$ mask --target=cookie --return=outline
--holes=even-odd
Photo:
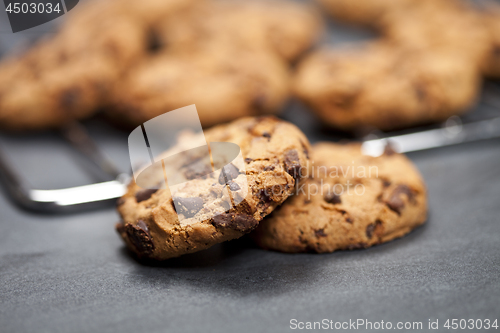
[[[169,169],[179,167],[177,174],[187,178],[197,174],[194,180],[175,182],[168,177],[169,187],[156,190],[140,188],[134,181],[129,185],[127,193],[120,199],[117,208],[122,220],[117,226],[117,230],[129,248],[139,256],[161,260],[179,256],[208,248],[215,244],[242,236],[255,228],[261,220],[291,195],[295,186],[307,172],[309,144],[302,132],[293,125],[272,117],[261,117],[257,118],[244,118],[225,125],[220,125],[205,131],[206,142],[211,142],[210,147],[214,151],[214,142],[233,142],[241,148],[242,164],[228,163],[224,168],[208,174],[207,167],[197,162],[201,159],[190,153],[178,155],[165,164],[165,174],[171,174]],[[177,151],[189,146],[188,141],[197,138],[186,134],[173,150]],[[161,174],[149,177],[150,182],[162,181]],[[238,204],[230,205],[235,199]]]
[[[397,8],[386,13],[380,20],[380,29],[384,36],[395,43],[396,47],[400,47],[410,50],[416,50],[426,52],[432,52],[443,51],[449,53],[451,57],[467,57],[473,66],[479,67],[484,61],[490,42],[482,17],[474,8],[461,1],[451,0],[441,0],[439,1],[419,1],[409,8]]]
[[[20,55],[13,55],[10,59],[4,60],[0,68],[0,128],[11,130],[24,130],[41,129],[60,126],[68,121],[87,118],[92,115],[106,103],[112,86],[127,68],[135,63],[147,53],[149,44],[148,35],[150,27],[146,19],[130,9],[133,1],[108,0],[88,3],[71,12],[68,19],[61,27],[59,32],[50,38],[42,40],[35,46]],[[164,1],[165,8],[173,10],[172,2],[179,3],[180,0]],[[155,0],[140,2],[145,5]]]
[[[306,103],[326,124],[345,130],[355,130],[359,128],[389,130],[444,120],[450,116],[463,113],[475,102],[480,84],[480,77],[478,69],[470,64],[469,59],[456,54],[452,55],[445,51],[411,51],[395,47],[390,43],[376,41],[345,49],[316,51],[299,64],[294,80],[293,87],[294,93]]]
[[[268,50],[288,60],[294,60],[301,54],[312,46],[319,36],[322,26],[320,17],[311,6],[288,1],[274,0],[242,1],[222,0],[202,1],[169,20],[165,20],[158,30],[160,38],[167,48],[180,48],[184,50],[194,47],[201,43],[207,43],[213,45],[221,45],[224,49],[228,46],[239,49]]]
[[[311,46],[320,31],[320,21],[309,6],[281,1],[259,1],[253,2],[231,1],[206,1],[188,8],[165,22],[157,31],[162,45],[157,55],[144,60],[140,65],[130,70],[126,77],[118,83],[112,95],[113,99],[107,111],[108,117],[125,125],[137,125],[169,110],[196,103],[202,125],[207,127],[226,122],[242,117],[278,113],[289,96],[289,73],[287,60],[294,59]]]
[[[401,237],[426,221],[427,211],[427,198],[425,186],[421,176],[415,167],[405,156],[388,151],[379,157],[362,156],[360,144],[350,144],[342,145],[331,143],[320,143],[313,146],[311,160],[312,165],[310,177],[296,189],[296,194],[290,198],[279,208],[261,222],[252,237],[263,248],[287,252],[313,252],[324,253],[339,250],[365,248]]]
[[[281,109],[289,94],[289,71],[286,64],[277,56],[271,53],[222,47],[215,45],[198,49],[194,52],[181,50],[165,52],[145,61],[127,74],[125,78],[116,86],[108,113],[110,117],[132,125],[137,125],[169,110],[192,104],[196,104],[202,125],[206,127],[243,117],[276,113]]]

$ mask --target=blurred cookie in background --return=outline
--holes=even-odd
[[[323,25],[320,17],[313,6],[292,1],[274,0],[240,1],[222,0],[202,1],[195,6],[192,6],[170,20],[166,20],[159,28],[158,33],[165,47],[187,49],[194,47],[201,43],[244,49],[251,48],[260,51],[267,50],[275,53],[287,60],[294,60],[316,42],[322,30]]]
[[[295,59],[314,44],[321,30],[321,21],[310,6],[284,1],[258,1],[252,2],[215,0],[203,2],[187,9],[170,20],[166,20],[158,32],[162,47],[154,57],[145,60],[136,68],[131,68],[123,81],[117,83],[107,115],[116,121],[134,126],[172,109],[196,103],[202,125],[206,127],[243,117],[279,113],[289,95],[289,62]]]
[[[151,23],[136,10],[131,10],[136,4],[132,1],[107,0],[109,1],[93,1],[84,4],[71,13],[54,36],[41,39],[34,47],[4,59],[0,65],[0,128],[7,130],[29,130],[50,128],[59,126],[70,120],[87,118],[92,115],[105,104],[111,88],[127,68],[131,67],[148,52],[148,35]],[[156,0],[147,0],[140,3],[146,8],[150,2],[154,4],[155,8],[164,15],[180,8],[182,4],[188,4],[191,0],[171,0],[160,2]]]
[[[90,2],[73,11],[55,36],[41,41],[34,47],[18,56],[14,56],[0,64],[0,128],[14,130],[26,130],[56,127],[70,120],[87,118],[103,107],[113,106],[108,112],[114,120],[125,116],[127,122],[133,125],[178,107],[195,103],[199,105],[202,120],[207,126],[235,119],[241,116],[278,112],[287,96],[287,64],[313,45],[321,29],[321,21],[311,6],[285,1],[234,2],[226,1],[160,0],[132,1],[107,0]],[[127,72],[126,82],[120,82]]]
[[[69,120],[89,117],[101,106],[112,85],[118,78],[124,67],[129,65],[141,57],[146,45],[146,35],[143,27],[131,17],[119,15],[111,15],[107,20],[97,20],[90,26],[71,26],[67,23],[55,37],[40,40],[35,46],[19,55],[13,55],[8,59],[4,59],[0,66],[0,128],[10,130],[25,130],[40,129],[59,126]],[[86,16],[86,10],[92,6],[86,6],[75,12]]]
[[[342,250],[365,248],[401,237],[426,221],[427,215],[427,196],[424,181],[415,166],[403,155],[388,152],[380,157],[363,156],[359,144],[342,145],[330,143],[319,143],[313,146],[311,158],[313,164],[310,176],[304,184],[300,185],[296,195],[292,196],[269,216],[263,220],[251,236],[262,248],[286,252],[311,252],[324,253]]]
[[[463,1],[453,0],[445,0],[431,1],[424,0],[415,3],[411,6],[395,8],[385,13],[380,20],[380,29],[384,37],[395,43],[396,47],[425,52],[432,52],[441,51],[449,53],[451,57],[465,57],[469,59],[470,65],[479,68],[485,60],[490,44],[490,40],[484,24],[484,19],[475,8]]]
[[[482,68],[485,76],[492,77],[500,77],[500,17],[500,6],[492,2],[473,3],[465,0],[367,0],[351,1],[347,0],[316,0],[334,17],[354,24],[366,26],[376,29],[385,38],[395,43],[395,47],[403,47],[412,50],[426,50],[444,49],[450,52],[456,52],[461,56],[468,56],[471,62]]]
[[[299,65],[294,84],[294,92],[317,112],[320,118],[332,126],[345,130],[392,130],[441,121],[453,115],[460,115],[470,109],[478,97],[482,73],[495,77],[497,64],[496,53],[497,43],[495,10],[479,10],[468,3],[457,0],[348,1],[338,0],[321,0],[324,6],[330,9],[334,15],[354,23],[371,26],[381,33],[381,37],[372,42],[347,51],[321,51],[313,54]]]
[[[228,48],[217,45],[198,48],[195,52],[179,50],[161,53],[154,57],[146,59],[135,68],[131,69],[122,80],[116,84],[113,94],[113,100],[108,109],[107,113],[110,118],[125,125],[136,125],[168,111],[190,104],[196,104],[201,123],[205,127],[247,116],[252,116],[275,113],[281,109],[289,94],[289,68],[277,55],[272,53]]]
[[[469,64],[468,58],[450,54],[446,52],[410,52],[395,48],[389,43],[378,41],[363,44],[340,50],[322,50],[314,52],[299,64],[294,80],[293,90],[325,123],[344,130],[373,129],[390,130],[445,120],[450,116],[463,113],[475,102],[480,86],[480,77],[477,69]]]

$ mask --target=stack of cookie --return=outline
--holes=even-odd
[[[246,116],[278,112],[289,94],[289,63],[313,44],[321,27],[320,20],[309,6],[284,1],[166,0],[146,0],[139,3],[131,0],[101,0],[79,6],[69,14],[68,20],[54,37],[41,41],[33,48],[0,63],[0,128],[14,130],[41,129],[60,126],[68,121],[86,118],[103,108],[110,118],[134,126],[172,109],[196,103],[204,127]]]
[[[287,252],[330,252],[342,249],[364,248],[400,237],[425,222],[427,209],[425,185],[419,173],[408,159],[389,150],[382,156],[376,158],[362,155],[359,144],[340,145],[331,143],[319,143],[311,148],[304,134],[296,126],[272,117],[242,118],[229,124],[214,127],[204,132],[208,142],[228,141],[240,145],[245,167],[228,164],[224,172],[207,173],[175,189],[167,188],[154,190],[142,189],[134,181],[129,185],[127,194],[120,199],[117,208],[122,220],[116,227],[129,249],[141,257],[162,260],[206,249],[217,243],[237,238],[255,230],[251,235],[260,247]],[[225,193],[230,193],[228,197],[243,196],[241,202],[233,207],[224,205]],[[193,173],[189,168],[180,170],[185,173]],[[183,166],[193,162],[181,160]]]
[[[336,17],[350,22],[375,28],[383,35],[377,40],[354,46],[346,50],[320,50],[313,53],[299,65],[294,84],[295,93],[315,111],[321,119],[332,126],[346,130],[352,130],[360,128],[389,130],[444,120],[450,116],[462,114],[470,108],[477,99],[482,75],[500,78],[499,63],[500,15],[498,9],[483,10],[472,8],[459,0],[361,0],[357,1],[341,0],[319,0],[324,7]]]

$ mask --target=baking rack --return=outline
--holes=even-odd
[[[70,143],[71,147],[76,150],[111,180],[87,185],[60,189],[43,190],[30,188],[25,180],[16,173],[3,153],[0,147],[0,180],[3,184],[5,190],[14,203],[24,209],[36,212],[52,213],[73,212],[98,208],[113,203],[126,192],[126,188],[131,178],[128,174],[120,173],[112,161],[108,159],[98,146],[92,139],[83,125],[77,122],[71,122],[59,130],[60,136]],[[356,139],[362,142],[362,150],[364,154],[374,156],[381,155],[389,143],[393,150],[399,153],[405,153],[500,137],[500,84],[490,81],[486,81],[480,103],[486,106],[495,112],[483,115],[473,111],[461,117],[453,116],[448,118],[443,124],[407,130],[403,132],[374,132]]]

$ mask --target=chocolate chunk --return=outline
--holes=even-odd
[[[267,189],[262,189],[258,191],[259,200],[264,203],[271,201],[271,197],[272,191],[271,192]]]
[[[405,204],[401,196],[403,195],[403,194],[407,196],[408,200],[412,203],[414,202],[414,194],[413,190],[406,185],[398,185],[393,191],[390,196],[386,203],[388,207],[399,215],[401,214],[401,210],[404,208]]]
[[[422,84],[418,83],[415,83],[413,86],[417,99],[422,102],[426,100],[427,98],[427,92],[425,88]]]
[[[333,98],[331,98],[329,102],[333,106],[337,108],[348,109],[353,107],[360,93],[360,91],[354,91],[349,93],[342,96],[337,96]]]
[[[256,228],[259,222],[251,216],[246,214],[228,213],[222,213],[224,214],[219,214],[213,217],[212,224],[216,227],[228,228],[236,230],[242,232],[248,232]]]
[[[270,141],[271,135],[267,132],[265,132],[261,135],[264,137],[268,139],[268,141]]]
[[[375,230],[375,224],[371,223],[373,224],[369,224],[366,228],[366,236],[370,239],[372,238],[374,230]]]
[[[315,232],[315,236],[318,238],[320,237],[324,237],[328,236],[324,233],[324,229],[320,229],[313,231]]]
[[[327,203],[334,204],[340,204],[341,202],[340,196],[337,195],[337,194],[329,192],[330,193],[325,194],[324,199]]]
[[[250,158],[246,158],[244,159],[245,163],[249,163],[253,161],[254,160]]]
[[[149,30],[147,36],[147,48],[148,52],[153,53],[157,53],[163,46],[162,40],[159,35],[158,32],[154,30]]]
[[[148,228],[146,224],[143,220],[138,220],[136,225],[129,223],[125,225],[125,232],[129,240],[135,247],[140,254],[148,254],[152,253],[155,247],[151,236]]]
[[[378,219],[374,222],[375,223],[369,224],[366,228],[366,235],[370,240],[372,237],[374,232],[377,232],[377,229],[382,225],[382,221]]]
[[[273,165],[269,166],[264,167],[264,171],[271,171],[275,169],[275,166]]]
[[[157,189],[142,189],[144,190],[139,190],[135,195],[135,196],[137,203],[147,200],[155,193],[159,190]]]
[[[240,186],[236,183],[231,181],[229,183],[229,187],[231,191],[235,191],[240,190]]]
[[[262,114],[266,109],[266,105],[267,99],[266,95],[262,94],[259,94],[252,100],[251,105],[257,112],[257,113]]]
[[[492,53],[495,57],[500,57],[500,45],[497,45],[493,48]]]
[[[219,176],[219,183],[221,184],[225,184],[234,179],[238,177],[239,173],[239,169],[237,167],[230,163],[231,164],[226,165],[223,167]]]
[[[299,158],[298,153],[295,149],[291,149],[293,150],[288,150],[285,154],[284,163],[286,172],[290,174],[294,179],[297,179],[300,175],[301,167]]]
[[[203,199],[199,197],[190,197],[186,198],[178,197],[173,198],[174,205],[178,214],[182,214],[187,218],[193,217],[197,213],[203,208]]]
[[[72,88],[62,92],[62,94],[60,97],[60,103],[63,108],[70,108],[74,106],[78,103],[81,93],[81,91],[77,88]]]
[[[123,220],[120,220],[119,222],[115,224],[115,228],[120,235],[123,235],[125,232],[125,224]]]
[[[353,219],[351,217],[347,216],[346,218],[346,222],[351,223],[353,222]]]
[[[386,188],[390,186],[391,184],[391,182],[390,181],[386,179],[382,179],[382,184],[384,188]]]
[[[116,203],[116,207],[118,207],[124,204],[125,203],[125,199],[122,197],[121,197],[117,199]]]

